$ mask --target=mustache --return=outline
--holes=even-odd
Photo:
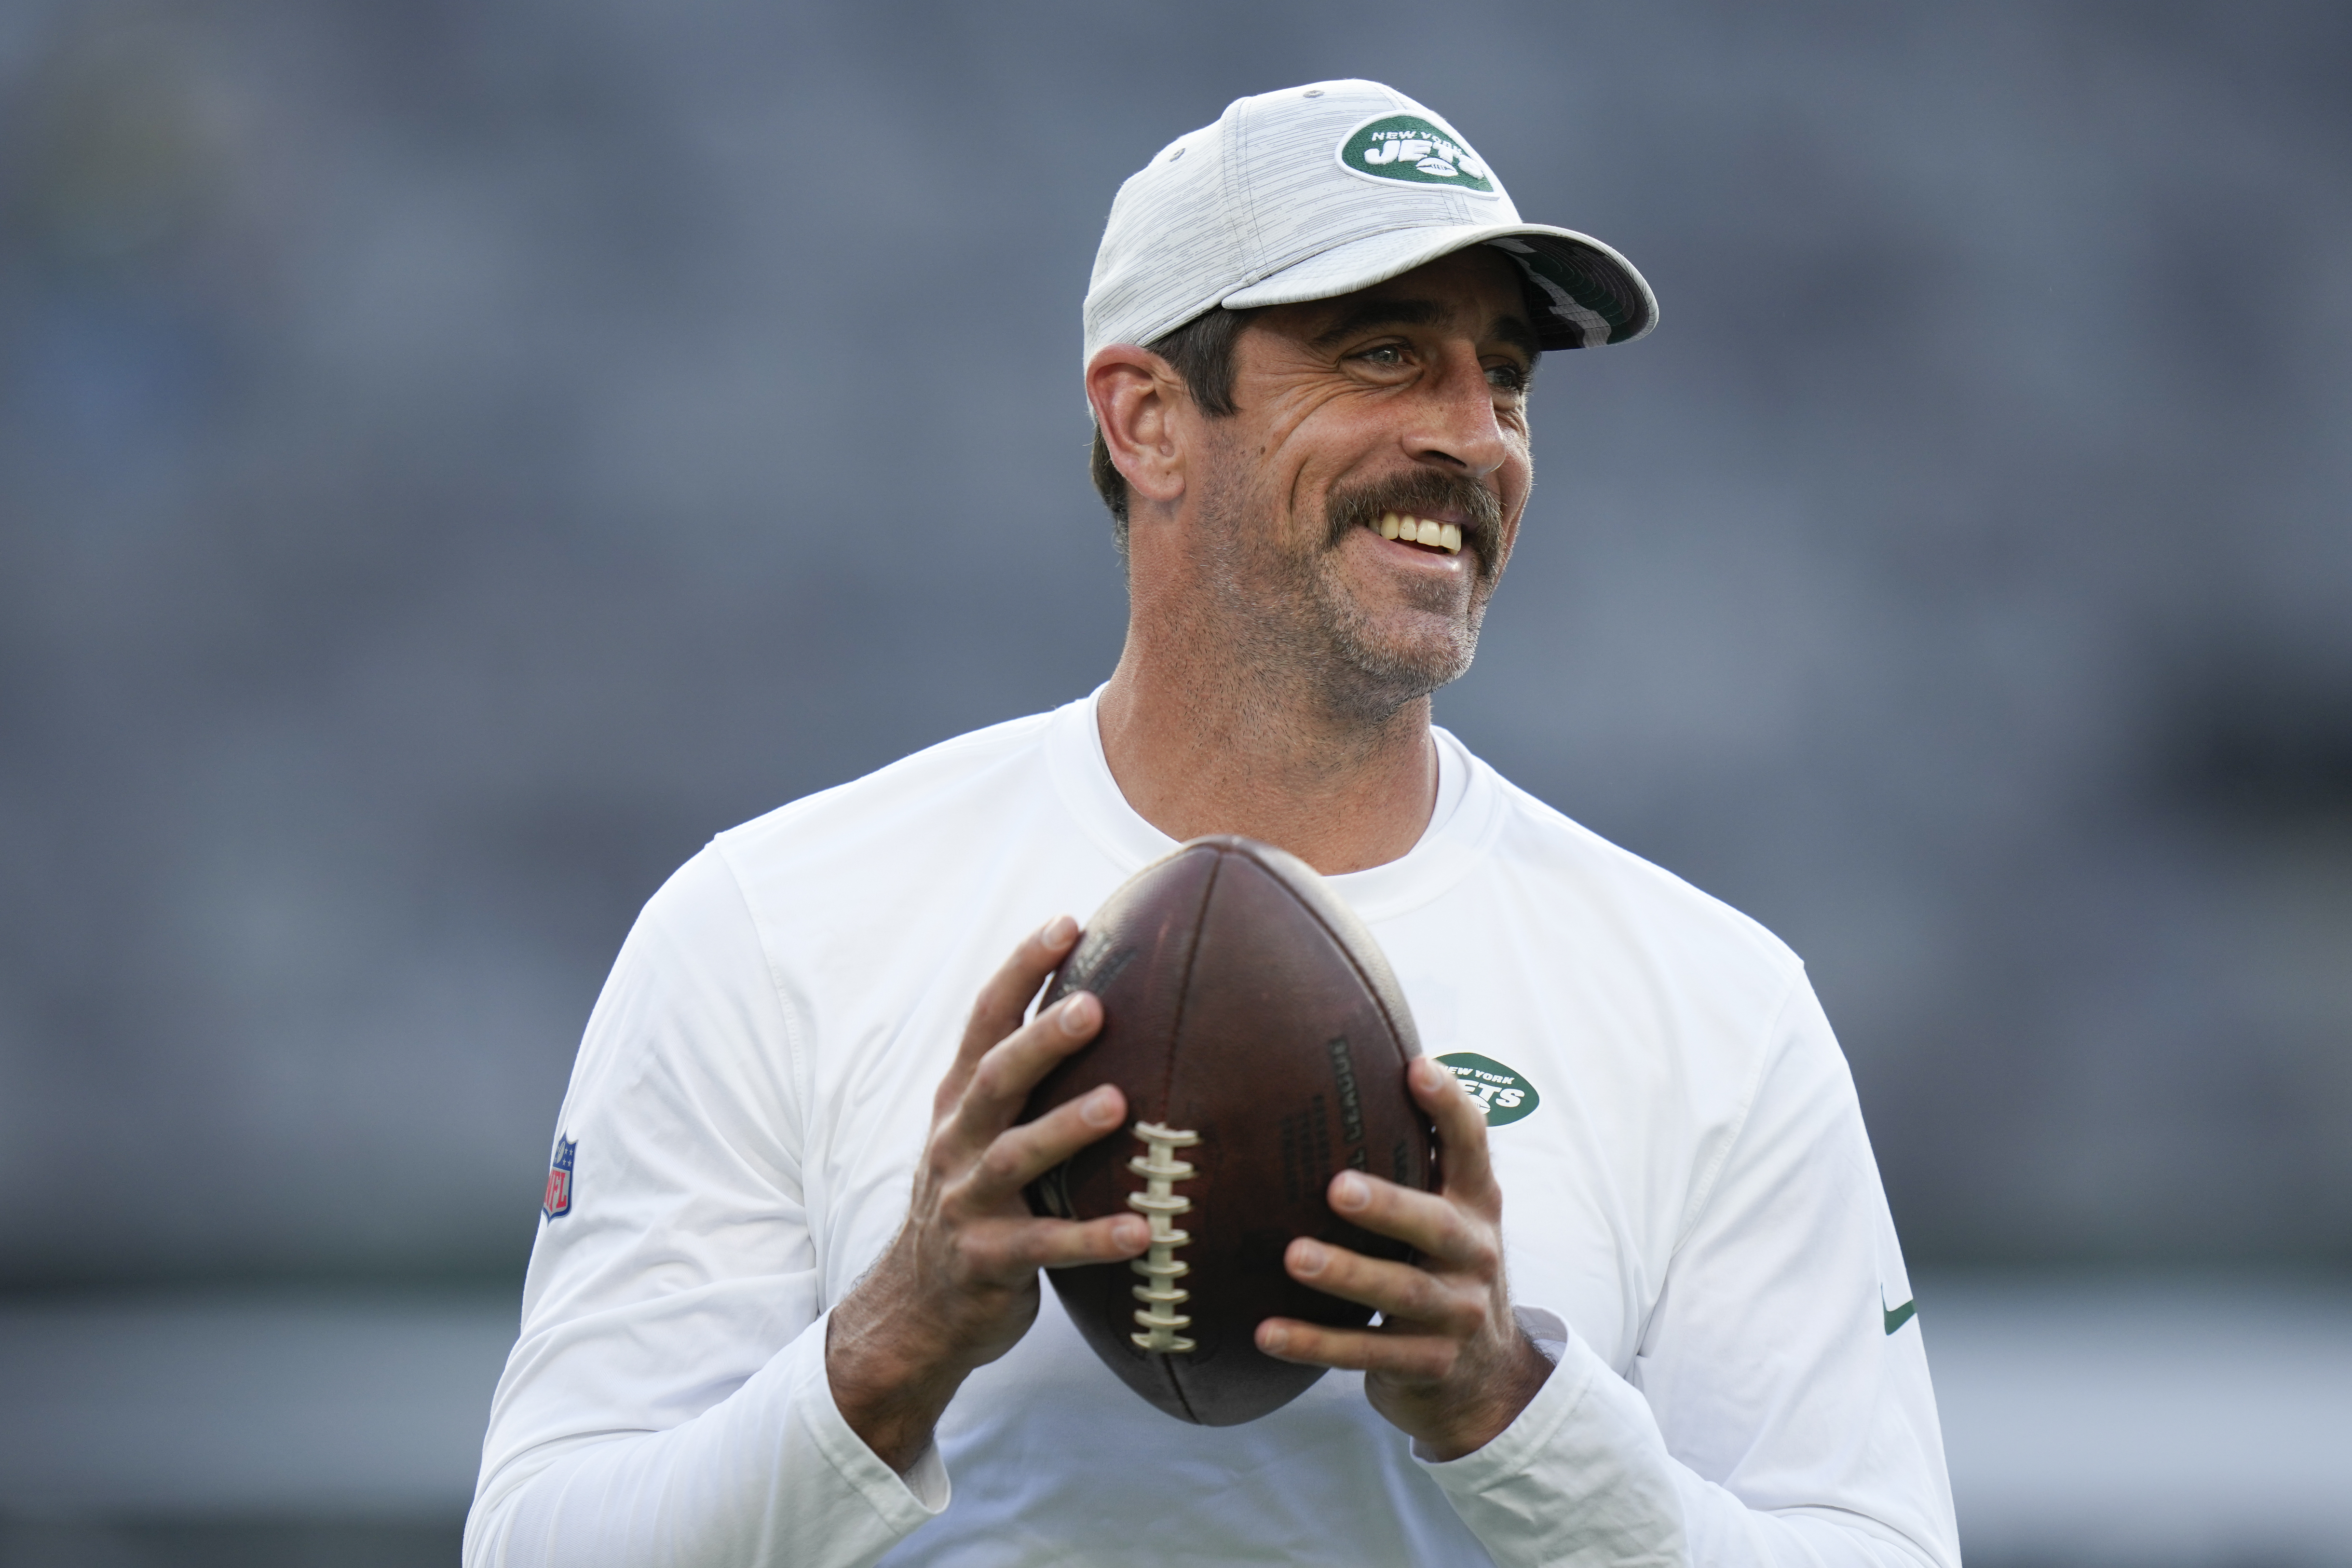
[[[1376,527],[1385,512],[1417,514],[1458,513],[1465,519],[1464,547],[1475,551],[1483,569],[1489,570],[1501,521],[1501,501],[1491,490],[1469,479],[1428,469],[1423,469],[1330,491],[1326,498],[1327,547],[1337,548],[1356,526]]]

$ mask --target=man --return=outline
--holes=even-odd
[[[466,1554],[476,1568],[502,1563],[1822,1563],[1958,1568],[1951,1510],[1919,1330],[1848,1075],[1796,959],[1760,929],[1517,793],[1430,722],[1430,693],[1465,669],[1532,483],[1526,404],[1538,352],[1637,337],[1655,317],[1646,284],[1614,251],[1569,231],[1522,224],[1495,176],[1443,119],[1380,84],[1337,80],[1240,100],[1128,181],[1112,210],[1087,303],[1086,386],[1098,428],[1095,469],[1129,564],[1130,636],[1108,684],[1057,712],[968,735],[719,837],[647,905],[593,1016],[568,1098],[518,1342],[495,1406]],[[1413,1266],[1297,1241],[1285,1263],[1299,1279],[1381,1310],[1362,1332],[1269,1320],[1257,1332],[1267,1353],[1342,1369],[1273,1415],[1234,1429],[1183,1426],[1138,1401],[1086,1352],[1038,1269],[1141,1253],[1139,1216],[1076,1223],[1031,1217],[1021,1185],[1126,1120],[1115,1089],[1016,1126],[1027,1089],[1099,1026],[1091,995],[1024,1017],[1087,910],[1180,839],[1232,831],[1284,845],[1331,877],[1391,957],[1432,1055],[1409,1079],[1444,1142],[1445,1186],[1433,1194],[1342,1172],[1328,1200],[1355,1223],[1412,1244]]]

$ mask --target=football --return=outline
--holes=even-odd
[[[1411,1096],[1404,1073],[1420,1045],[1405,999],[1371,933],[1301,859],[1263,843],[1224,836],[1194,839],[1131,879],[1104,903],[1046,988],[1043,1006],[1078,988],[1097,994],[1105,1017],[1098,1037],[1041,1080],[1024,1111],[1026,1121],[1108,1081],[1126,1093],[1129,1122],[1031,1184],[1029,1205],[1036,1214],[1087,1220],[1133,1209],[1151,1220],[1154,1242],[1142,1258],[1049,1271],[1058,1295],[1095,1352],[1128,1385],[1166,1414],[1203,1426],[1234,1426],[1263,1416],[1302,1394],[1325,1370],[1267,1358],[1253,1342],[1257,1323],[1275,1315],[1338,1327],[1364,1327],[1372,1310],[1295,1282],[1282,1264],[1287,1244],[1305,1235],[1378,1258],[1404,1259],[1408,1247],[1341,1221],[1326,1201],[1329,1178],[1349,1165],[1423,1190],[1433,1183],[1433,1131]]]

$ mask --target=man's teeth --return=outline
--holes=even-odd
[[[1383,539],[1398,540],[1442,549],[1450,553],[1458,553],[1463,543],[1459,525],[1433,521],[1389,512],[1379,521],[1378,529]]]

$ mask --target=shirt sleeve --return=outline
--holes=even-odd
[[[716,848],[705,848],[653,898],[627,940],[588,1025],[557,1132],[573,1158],[567,1202],[542,1215],[526,1285],[520,1334],[494,1398],[479,1483],[464,1541],[466,1568],[613,1568],[696,1561],[835,1568],[870,1563],[948,1503],[948,1479],[933,1448],[903,1478],[869,1451],[838,1413],[827,1382],[818,1264],[803,1204],[800,1155],[802,1047],[733,875]]]
[[[1549,1313],[1522,1313],[1522,1323],[1555,1363],[1553,1374],[1512,1426],[1478,1452],[1426,1468],[1497,1563],[1723,1568],[1959,1568],[1957,1531],[1921,1330],[1848,1069],[1810,987],[1800,979],[1780,1013],[1743,1124],[1713,1182],[1704,1180],[1627,1378]]]

